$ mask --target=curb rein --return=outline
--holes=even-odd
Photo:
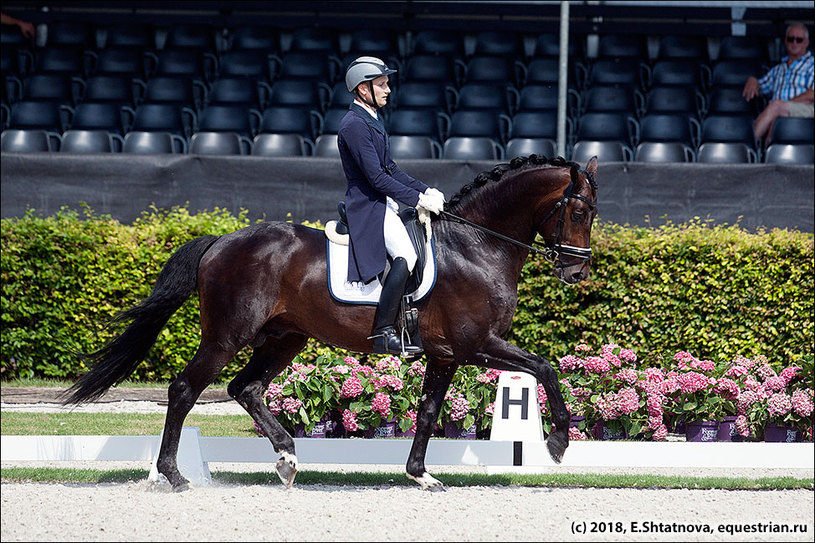
[[[581,195],[573,193],[574,180],[572,179],[562,196],[540,224],[539,228],[552,218],[556,212],[560,210],[556,231],[551,244],[543,243],[543,249],[534,246],[537,242],[533,241],[533,245],[529,245],[494,231],[449,212],[442,210],[440,215],[460,224],[465,224],[492,236],[507,242],[526,249],[537,255],[542,255],[547,261],[554,263],[561,255],[572,256],[581,259],[579,263],[568,264],[571,266],[591,261],[592,249],[562,244],[560,240],[565,220],[565,212],[570,197],[584,202],[592,209],[597,208],[597,200],[592,201]],[[582,169],[578,171],[588,177],[589,173]]]

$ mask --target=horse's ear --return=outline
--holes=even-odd
[[[585,169],[591,178],[596,179],[597,173],[598,160],[596,155],[589,160]]]

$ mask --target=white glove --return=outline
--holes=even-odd
[[[445,201],[444,193],[434,188],[428,188],[424,193],[420,193],[417,207],[421,207],[434,214],[438,214],[442,211]]]

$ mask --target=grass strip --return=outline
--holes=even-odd
[[[603,488],[686,489],[773,490],[813,489],[813,480],[787,477],[753,479],[712,477],[708,478],[650,475],[560,474],[468,474],[439,472],[433,474],[448,487],[503,486],[560,488]],[[58,468],[39,468],[9,467],[0,469],[2,483],[22,482],[77,484],[126,483],[147,479],[148,470],[133,469],[105,470]],[[297,473],[296,485],[312,485],[360,487],[414,487],[416,483],[408,479],[403,472],[354,472],[310,471],[306,470]],[[243,486],[258,485],[281,485],[277,475],[271,472],[243,472],[217,471],[212,473],[212,480],[217,483]]]

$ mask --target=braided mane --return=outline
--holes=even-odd
[[[468,195],[476,194],[480,188],[491,183],[499,183],[509,174],[513,174],[524,170],[542,166],[547,166],[571,168],[581,168],[577,163],[565,160],[563,157],[547,158],[541,155],[532,154],[527,157],[515,157],[508,163],[502,163],[497,165],[491,170],[479,173],[472,182],[462,187],[448,202],[447,206],[454,207],[461,203]],[[596,191],[596,181],[590,177],[589,182]]]

